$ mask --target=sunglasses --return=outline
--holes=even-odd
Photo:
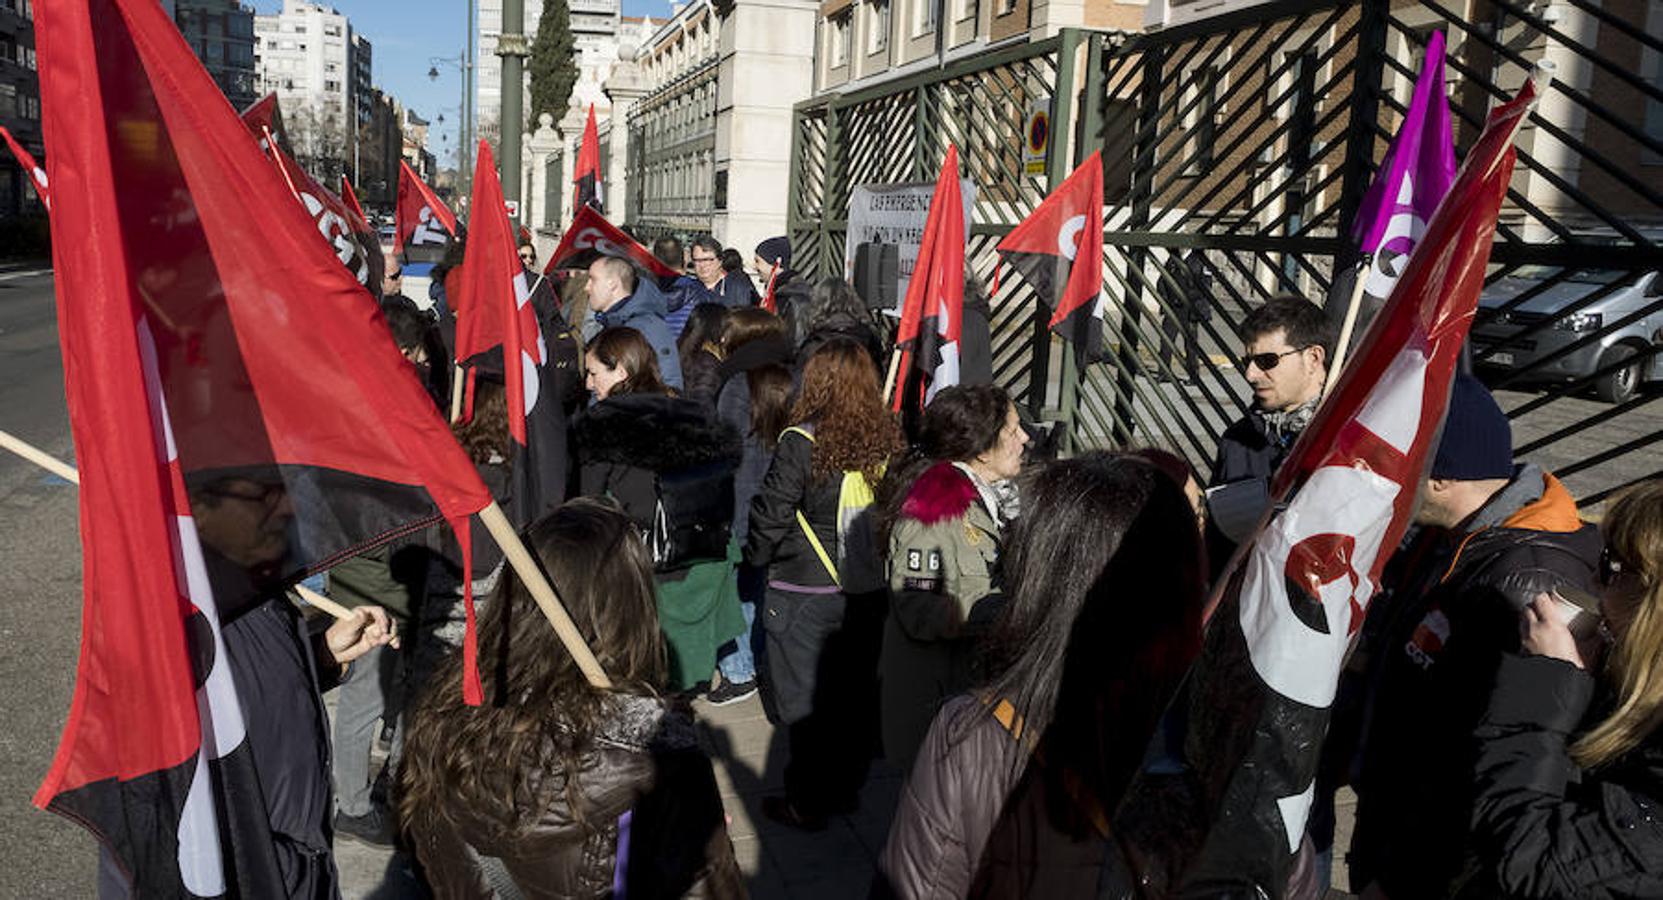
[[[715,256],[706,256],[702,257],[698,256],[691,256],[691,262],[696,263],[717,261],[719,258]]]
[[[1613,553],[1609,546],[1604,546],[1601,551],[1598,566],[1598,577],[1602,587],[1608,587],[1620,578],[1624,573],[1634,570],[1622,558]]]
[[[1246,355],[1239,360],[1238,365],[1244,373],[1250,366],[1256,366],[1261,372],[1267,372],[1275,369],[1283,358],[1300,353],[1309,348],[1310,345],[1306,345],[1280,353],[1269,352]]]
[[[402,277],[402,270],[386,273],[384,277],[388,279],[398,279]]]

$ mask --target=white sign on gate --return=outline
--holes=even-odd
[[[898,247],[898,272],[896,294],[898,304],[904,300],[912,272],[917,260],[935,182],[880,185],[860,185],[853,188],[849,202],[845,251],[845,279],[853,280],[856,249],[862,243],[894,244]],[[970,231],[975,200],[975,186],[970,179],[960,179],[966,241]]]

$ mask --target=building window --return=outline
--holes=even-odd
[[[935,32],[938,23],[939,11],[939,4],[946,0],[913,0],[914,4],[913,29],[913,37],[918,37]]]
[[[998,0],[996,8],[996,15],[1001,16],[1012,14],[1016,11],[1017,4],[1015,0]]]
[[[830,43],[829,54],[831,67],[835,68],[847,65],[850,50],[851,14],[845,13],[829,21],[829,38]]]
[[[870,27],[867,50],[870,55],[880,53],[887,49],[889,32],[891,24],[891,10],[889,0],[873,0],[870,5],[871,11],[869,19]]]
[[[979,12],[979,5],[978,0],[956,0],[957,17],[960,22],[976,18]]]

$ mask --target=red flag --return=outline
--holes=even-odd
[[[365,218],[305,171],[285,150],[271,129],[280,114],[275,95],[269,95],[246,109],[240,116],[282,176],[291,193],[313,219],[317,231],[341,263],[361,284],[374,293],[380,294],[384,263],[377,237]]]
[[[345,206],[355,217],[355,224],[361,225],[364,230],[370,230],[367,219],[357,198],[350,182],[344,172],[341,175],[341,188],[340,196]]]
[[[425,245],[442,246],[458,233],[456,220],[453,214],[424,182],[417,175],[407,161],[401,160],[395,215],[396,246],[402,250]]]
[[[776,258],[772,262],[761,304],[763,308],[770,312],[777,312],[776,282],[780,274],[780,260]]]
[[[1306,825],[1321,745],[1351,634],[1360,626],[1385,564],[1410,523],[1418,489],[1432,458],[1461,349],[1477,307],[1500,207],[1514,166],[1513,136],[1535,100],[1529,84],[1518,98],[1495,110],[1355,358],[1279,471],[1272,493],[1280,507],[1236,557],[1221,582],[1203,653],[1188,678],[1185,735],[1157,735],[1162,765],[1140,775],[1116,816],[1115,831],[1143,870],[1135,874],[1152,895],[1174,896],[1205,884],[1209,892],[1280,895]]]
[[[597,210],[591,207],[579,208],[577,216],[546,264],[544,273],[552,273],[557,270],[587,267],[597,256],[611,256],[629,259],[639,271],[645,272],[660,280],[672,280],[681,274],[665,264],[644,247],[607,221]]]
[[[929,383],[923,399],[927,403],[939,390],[959,383],[959,340],[962,324],[965,223],[960,189],[957,146],[950,145],[938,176],[924,230],[923,238],[903,305],[896,345],[903,353],[900,370],[903,380],[913,368]],[[899,412],[905,391],[898,389],[894,391],[893,408]]]
[[[60,0],[37,9],[44,129],[57,176],[54,218],[61,231],[98,244],[95,255],[66,240],[54,245],[59,326],[70,415],[81,474],[84,618],[76,691],[60,749],[34,802],[87,826],[115,856],[137,896],[264,896],[280,889],[293,844],[273,840],[263,785],[251,770],[248,735],[269,723],[243,715],[231,669],[239,655],[217,624],[263,606],[274,591],[303,573],[445,518],[466,542],[466,518],[491,498],[387,332],[375,301],[332,257],[276,170],[263,159],[163,8],[148,0]],[[327,782],[317,796],[295,800],[327,803]]]
[[[604,212],[603,191],[599,158],[598,132],[594,107],[591,102],[574,170],[574,212],[590,206],[598,212]]]
[[[1102,171],[1100,152],[1095,152],[996,246],[1003,262],[1011,264],[1053,310],[1050,326],[1058,335],[1074,343],[1077,361],[1082,365],[1104,359],[1102,281],[1103,241]]]
[[[463,362],[498,347],[515,348],[515,352],[504,352],[503,360],[510,433],[522,447],[527,443],[526,418],[538,398],[536,368],[546,360],[546,352],[515,243],[513,229],[507,215],[495,162],[486,141],[479,141],[471,207],[474,211],[470,235],[455,290],[457,311],[456,358]]]
[[[259,140],[263,151],[273,142],[282,147],[287,147],[288,143],[281,116],[277,94],[273,91],[251,104],[240,113],[241,118]]]
[[[50,213],[50,199],[47,173],[15,138],[8,129],[0,125],[0,137],[3,137],[20,166],[28,174],[43,205]]]

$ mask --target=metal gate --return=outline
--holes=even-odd
[[[993,302],[996,376],[1034,412],[1069,422],[1075,447],[1155,445],[1178,450],[1207,475],[1219,433],[1242,412],[1249,391],[1238,368],[1238,326],[1247,309],[1282,291],[1324,302],[1336,267],[1352,263],[1345,235],[1403,112],[1430,32],[1446,31],[1449,96],[1458,155],[1476,138],[1488,107],[1516,91],[1539,59],[1555,64],[1555,77],[1519,141],[1518,163],[1502,216],[1472,347],[1472,360],[1512,418],[1517,454],[1553,468],[1587,506],[1660,469],[1646,449],[1663,438],[1663,391],[1646,376],[1663,376],[1663,12],[1641,0],[1557,0],[1550,6],[1500,0],[1298,1],[1262,5],[1186,27],[1133,35],[1074,33],[992,52],[912,79],[798,105],[789,227],[800,257],[815,274],[840,272],[848,194],[855,184],[929,180],[952,140],[979,190],[968,258],[984,278],[993,269],[993,245],[1092,149],[1104,150],[1106,198],[1105,272],[1112,360],[1077,375],[1064,347],[1043,329],[1043,306],[1018,279],[1007,279]],[[1045,179],[1021,176],[1021,117],[1029,96],[1053,94],[1053,130],[1072,137],[1072,152],[1053,152]],[[1181,289],[1169,271],[1182,262],[1211,276],[1206,316],[1180,316]]]

